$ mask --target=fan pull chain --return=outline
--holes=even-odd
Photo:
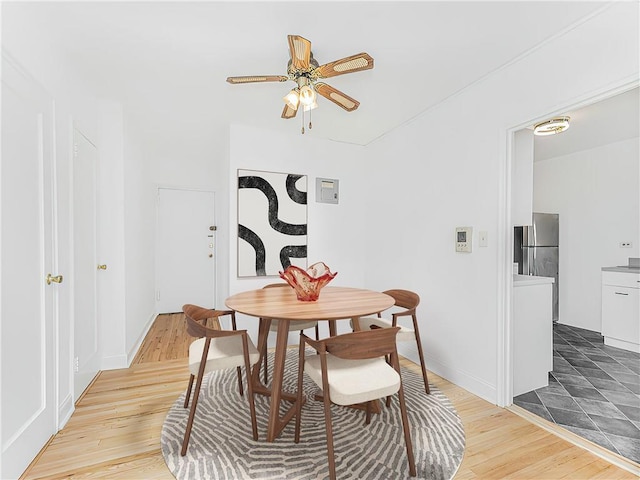
[[[309,130],[313,129],[312,128],[311,115],[312,110],[309,110]]]
[[[301,116],[302,121],[301,134],[303,134],[305,133],[304,124],[304,108],[302,108],[302,118]]]

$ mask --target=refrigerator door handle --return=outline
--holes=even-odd
[[[523,248],[523,266],[522,273],[525,275],[534,275],[534,262],[535,248]]]

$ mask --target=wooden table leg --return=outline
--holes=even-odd
[[[354,317],[352,318],[353,330],[356,331],[360,331],[361,329],[359,319],[359,317]]]
[[[267,442],[273,442],[280,432],[292,417],[295,412],[295,401],[288,412],[281,418],[279,414],[281,398],[288,337],[289,327],[289,320],[279,319],[278,324],[273,372],[272,376],[271,393],[271,400],[267,436]]]
[[[266,344],[271,322],[271,319],[260,318],[258,336],[258,343],[257,348],[260,354],[260,360],[253,366],[251,374],[251,379],[255,392],[258,393],[265,394],[266,387],[260,382],[260,369],[263,361],[267,361],[262,357],[266,355]]]

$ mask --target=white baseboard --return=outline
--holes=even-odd
[[[102,357],[101,370],[108,370],[126,368],[128,367],[127,358],[126,354],[120,354],[116,355],[104,357]]]
[[[156,312],[153,312],[148,319],[147,322],[135,344],[133,346],[128,353],[127,358],[127,363],[126,367],[130,366],[147,334],[154,322],[158,315]]]
[[[426,365],[428,370],[456,385],[481,398],[492,404],[497,405],[497,393],[496,386],[489,384],[485,381],[474,376],[466,372],[451,367],[431,358],[425,358]]]
[[[58,430],[61,430],[66,424],[70,418],[73,413],[75,409],[72,395],[68,394],[64,400],[59,404],[58,413]]]

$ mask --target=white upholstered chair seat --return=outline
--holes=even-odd
[[[353,405],[385,397],[396,393],[400,386],[400,376],[391,366],[387,364],[384,358],[365,359],[355,360],[351,359],[347,360],[327,354],[327,372],[330,394],[330,400],[334,403],[340,405]],[[322,386],[322,374],[319,354],[305,358],[304,370],[317,385]]]
[[[371,325],[377,326],[381,328],[388,328],[392,326],[392,321],[384,318],[370,317],[362,317],[364,318],[359,318],[359,322],[361,330],[367,330],[371,329]],[[399,341],[415,341],[415,332],[413,328],[398,324],[397,326],[401,328],[397,335],[396,340]],[[352,326],[353,329],[353,323]]]
[[[244,361],[242,339],[239,335],[227,337],[212,338],[209,349],[205,369],[205,373],[212,371],[244,366]],[[192,375],[197,376],[201,360],[206,338],[201,338],[191,343],[189,350],[189,370]],[[250,364],[253,365],[259,361],[260,355],[251,339],[247,338]]]

